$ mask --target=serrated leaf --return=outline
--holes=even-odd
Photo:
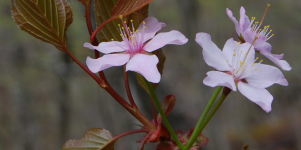
[[[64,51],[64,47],[66,46],[66,35],[65,33],[67,28],[72,22],[72,11],[70,6],[67,0],[12,0],[12,15],[17,25],[23,30],[35,37],[45,42],[52,44],[60,50]]]
[[[115,142],[112,137],[111,133],[107,130],[99,128],[92,128],[94,129],[90,129],[84,134],[83,138],[76,140],[70,140],[65,143],[62,150],[114,150],[114,142]]]

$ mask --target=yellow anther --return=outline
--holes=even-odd
[[[133,23],[135,21],[132,19],[129,21]]]
[[[114,41],[114,38],[112,38],[111,41]]]
[[[141,23],[146,24],[146,22],[144,21]]]

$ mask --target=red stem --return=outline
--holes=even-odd
[[[130,87],[128,78],[128,74],[124,66],[124,82],[127,95],[131,105],[133,106],[131,107],[137,108],[137,106],[132,95],[132,93]]]
[[[109,19],[105,21],[95,29],[90,38],[90,41],[94,41],[95,38],[97,33],[107,24],[114,20],[115,18],[116,20],[116,17],[113,17],[109,18]]]
[[[139,130],[134,130],[125,132],[117,135],[113,137],[112,141],[114,141],[125,136],[137,133],[141,133],[146,132],[147,134],[148,131],[144,129],[137,129]]]
[[[90,76],[103,88],[120,104],[129,112],[138,120],[144,125],[146,129],[151,130],[155,128],[153,124],[137,109],[134,108],[129,104],[105,81],[107,80],[102,80],[97,76],[93,73],[84,65],[66,48],[65,47],[65,51],[68,56],[77,64]]]

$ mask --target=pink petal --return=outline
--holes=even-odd
[[[237,50],[239,45],[240,44],[232,39],[234,38],[231,38],[227,40],[225,44],[222,52],[228,61],[231,61],[233,58],[234,53],[235,55],[235,50]]]
[[[289,71],[292,69],[290,65],[287,61],[283,60],[280,59],[284,56],[281,57],[281,55],[274,55],[276,54],[262,52],[261,54],[268,58],[268,59],[281,68],[282,70]]]
[[[242,32],[242,30],[241,30],[237,20],[233,15],[232,11],[231,10],[227,8],[226,11],[227,14],[230,19],[231,19],[235,26],[237,34],[240,35]]]
[[[91,49],[96,49],[96,50],[105,54],[116,52],[122,52],[127,50],[128,48],[128,44],[127,46],[126,42],[112,41],[108,42],[102,42],[98,44],[100,45],[96,46],[91,45],[93,44],[88,43],[84,43],[84,47]]]
[[[205,33],[197,33],[196,36],[196,41],[203,49],[203,56],[206,63],[210,66],[220,71],[230,71],[231,69],[228,63],[227,62],[226,58],[223,54],[221,50],[212,42],[211,37],[209,34]]]
[[[239,22],[240,28],[242,32],[249,28],[250,26],[250,22],[249,18],[246,14],[246,12],[243,6],[242,8],[241,6],[240,11],[240,21]]]
[[[88,67],[91,72],[96,73],[100,71],[102,71],[113,66],[120,66],[125,64],[129,60],[130,56],[129,54],[108,54],[96,59],[92,59],[94,58],[87,57],[86,63]]]
[[[273,97],[266,89],[262,88],[256,88],[252,86],[242,82],[239,82],[238,85],[238,90],[251,101],[255,103],[261,107],[264,111],[269,112],[271,111],[271,106],[273,99]]]
[[[150,82],[154,83],[158,83],[160,81],[161,77],[161,76],[157,68],[157,65],[159,61],[156,55],[149,55],[141,54],[137,54],[133,56],[127,64],[126,67],[126,71],[133,71],[138,73],[142,75],[147,80]]]
[[[269,43],[265,41],[257,40],[254,45],[255,49],[261,52],[266,53],[271,53],[272,49],[271,43],[270,45]]]
[[[242,35],[245,41],[251,43],[251,44],[254,43],[254,40],[257,34],[256,32],[253,32],[251,28],[250,28],[246,29],[246,30],[242,32]]]
[[[144,50],[150,52],[154,51],[163,47],[168,44],[182,45],[188,42],[188,40],[183,34],[178,31],[174,30],[173,30],[169,32],[160,33],[158,34],[144,46]]]
[[[209,71],[208,73],[207,71],[207,76],[203,81],[204,84],[211,87],[222,86],[228,87],[229,88],[233,90],[234,91],[236,91],[236,88],[233,76],[230,75],[222,72],[216,71]]]
[[[250,85],[259,88],[266,88],[276,83],[287,87],[288,83],[283,74],[279,69],[273,66],[262,64],[255,63],[257,64],[253,64],[252,67],[254,69],[248,70],[245,71],[248,72],[247,76],[245,76],[245,78]]]
[[[143,43],[154,37],[156,33],[164,27],[166,26],[166,24],[162,22],[160,22],[154,17],[147,17],[144,21],[144,23],[141,23],[139,27],[138,28],[137,36],[141,38]]]
[[[244,44],[240,44],[238,50],[240,51],[235,55],[241,55],[240,60],[241,62],[245,62],[247,64],[253,64],[255,60],[255,51],[254,46],[253,46],[249,43],[242,43]]]

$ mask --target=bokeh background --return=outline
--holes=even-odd
[[[299,65],[301,61],[301,0],[254,0],[250,1],[240,0],[155,0],[150,7],[150,15],[155,16],[168,25],[163,31],[174,29],[180,30],[190,39],[189,43],[183,46],[168,46],[163,49],[167,57],[162,81],[157,90],[159,96],[163,98],[166,94],[174,94],[177,98],[176,108],[169,118],[176,129],[185,130],[192,128],[213,90],[212,88],[205,87],[202,83],[205,74],[210,68],[206,66],[201,56],[201,48],[194,42],[195,32],[209,32],[214,40],[221,48],[227,39],[235,35],[234,25],[225,14],[225,8],[231,8],[237,17],[240,6],[244,5],[249,16],[261,17],[267,2],[271,3],[272,7],[264,23],[271,25],[276,36],[270,40],[276,53],[285,52],[285,58],[292,65],[293,70],[289,72],[284,72],[290,84],[288,87],[274,86],[268,89],[274,96],[273,108],[272,112],[267,114],[256,105],[252,103],[238,93],[231,94],[205,130],[204,135],[209,138],[209,142],[205,150],[239,150],[248,145],[250,150],[301,150],[301,69]],[[0,7],[0,150],[58,150],[66,140],[73,138],[80,138],[88,128],[105,128],[116,134],[138,127],[138,122],[123,109],[91,79],[61,52],[56,50],[53,46],[43,43],[17,28],[10,15],[10,0],[0,0]],[[85,25],[82,6],[75,0],[69,0],[74,11],[74,22],[68,30],[68,36],[71,49],[83,62],[88,55],[94,54],[81,46],[89,38]],[[135,98],[146,114],[150,117],[150,105],[147,95],[140,89],[132,75],[131,81]],[[113,86],[123,95],[121,68],[112,68],[105,72]],[[117,145],[117,149],[124,150],[138,149],[135,143],[142,135],[135,135],[120,140]],[[152,143],[146,149],[153,149]],[[271,63],[266,59],[264,63]]]

